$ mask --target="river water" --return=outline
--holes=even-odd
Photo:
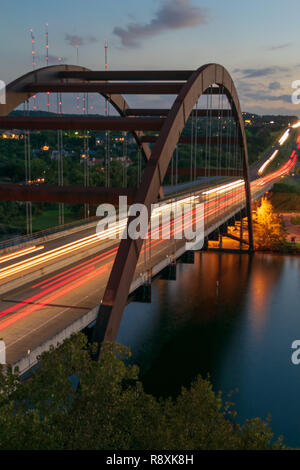
[[[134,362],[140,366],[142,379],[146,390],[158,396],[176,396],[182,386],[189,386],[197,374],[210,375],[215,390],[221,390],[225,393],[238,389],[230,399],[235,402],[240,420],[257,416],[266,417],[271,413],[273,430],[276,436],[282,434],[287,445],[300,447],[300,367],[291,363],[291,344],[296,339],[300,339],[300,257],[265,254],[256,254],[251,257],[245,254],[222,254],[211,252],[196,252],[194,265],[177,264],[177,281],[154,280],[152,287],[152,304],[132,303],[126,307],[117,341],[131,348]]]

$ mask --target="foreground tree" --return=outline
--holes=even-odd
[[[283,247],[285,242],[285,233],[283,223],[281,217],[275,213],[271,202],[265,197],[263,197],[260,206],[257,207],[253,214],[254,229],[255,243],[257,249],[272,250],[277,250]]]
[[[91,359],[92,347],[88,346],[84,335],[78,334],[67,340],[58,348],[41,356],[40,366],[25,382],[20,382],[18,376],[9,371],[0,374],[0,449],[103,449],[107,450],[174,449],[186,450],[207,449],[257,449],[282,448],[281,440],[272,443],[273,436],[268,423],[258,419],[249,420],[242,425],[235,424],[235,414],[230,403],[224,403],[221,394],[215,394],[209,381],[199,376],[189,389],[183,388],[177,399],[158,400],[144,391],[141,383],[138,379],[138,367],[128,363],[129,351],[121,346],[107,343],[103,346],[101,359],[98,363]]]

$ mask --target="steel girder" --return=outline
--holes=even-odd
[[[36,184],[0,184],[0,200],[11,201],[24,201],[39,202],[56,203],[79,204],[91,203],[90,204],[110,203],[118,205],[120,196],[127,196],[129,202],[133,202],[136,191],[136,188],[116,188],[94,187],[68,186],[63,186],[40,184]]]

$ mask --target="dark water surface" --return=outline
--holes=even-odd
[[[119,334],[118,341],[131,347],[133,359],[140,366],[145,389],[158,396],[176,395],[183,385],[188,386],[197,374],[210,374],[215,390],[222,390],[225,394],[238,388],[239,392],[232,397],[241,420],[250,417],[272,415],[272,428],[276,435],[284,435],[286,445],[300,446],[300,367],[291,363],[291,344],[296,339],[300,339],[300,257],[255,254],[252,258],[247,255],[200,252],[195,254],[195,265],[177,264],[177,281],[154,280],[151,304],[131,303],[126,307]]]

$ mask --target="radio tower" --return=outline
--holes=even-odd
[[[106,39],[104,44],[105,58],[105,71],[109,70],[108,69],[108,42]],[[108,101],[106,97],[105,102],[105,116],[108,116]]]
[[[107,71],[108,67],[108,42],[106,39],[105,41],[104,47],[105,51],[105,71]]]
[[[76,64],[78,67],[79,63],[79,44],[77,44],[75,45],[76,49]],[[80,96],[77,95],[76,98],[76,111],[77,109],[79,113],[80,111]]]
[[[45,31],[46,47],[45,45],[46,49],[46,64],[48,67],[49,63],[49,38],[48,27],[48,23],[46,23],[45,25],[46,31]]]
[[[36,65],[35,58],[35,38],[33,33],[33,29],[30,29],[31,40],[32,50],[32,67],[34,71]],[[33,110],[35,110],[37,109],[36,102],[36,95],[34,95],[33,98]]]
[[[76,64],[79,65],[79,46],[77,43],[75,47],[76,47]]]
[[[48,25],[48,21],[45,25],[45,45],[46,53],[45,57],[46,61],[46,66],[50,65],[49,64],[49,38]],[[47,102],[47,106],[48,112],[50,109],[50,91],[46,92]]]
[[[35,59],[35,38],[33,33],[33,29],[30,29],[31,38],[32,48],[32,66],[34,70],[36,64]]]

